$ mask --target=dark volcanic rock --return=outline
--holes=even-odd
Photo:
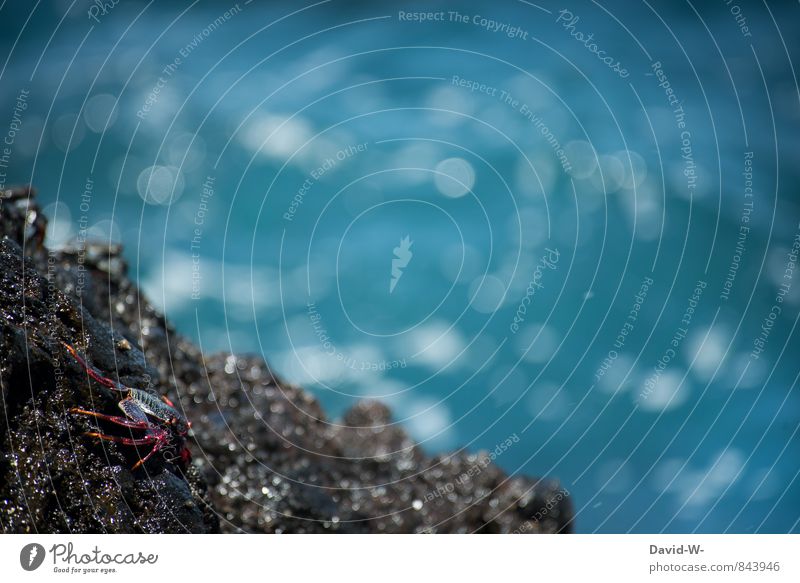
[[[0,193],[0,490],[0,527],[6,532],[568,532],[572,510],[569,498],[554,481],[507,477],[491,462],[488,454],[426,456],[391,419],[387,407],[367,400],[354,407],[338,425],[329,421],[311,394],[278,380],[260,358],[221,354],[203,357],[194,345],[178,335],[141,295],[128,278],[119,248],[90,246],[51,253],[43,245],[45,222],[27,189]],[[129,386],[148,389],[154,395],[167,394],[193,423],[193,462],[186,466],[159,454],[137,471],[130,470],[138,458],[135,448],[82,435],[97,428],[95,421],[68,412],[74,405],[116,416],[119,396],[91,381],[60,343],[76,345],[99,370]],[[127,430],[100,422],[104,432],[123,436]]]

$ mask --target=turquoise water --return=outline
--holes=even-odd
[[[328,2],[310,6],[201,3],[121,3],[103,13],[56,2],[29,9],[4,7],[1,111],[11,139],[3,184],[34,182],[52,220],[48,242],[56,248],[79,236],[124,242],[133,276],[182,333],[200,342],[205,351],[259,352],[286,378],[311,388],[335,419],[360,397],[382,398],[427,451],[491,449],[515,434],[520,440],[496,460],[509,473],[557,476],[573,497],[581,532],[797,532],[799,515],[797,322],[800,286],[792,267],[800,219],[797,202],[800,107],[792,60],[797,56],[797,7],[705,6],[602,4],[460,3],[427,23],[411,19],[421,5]]]

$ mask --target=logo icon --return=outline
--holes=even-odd
[[[30,543],[23,547],[20,553],[20,563],[23,569],[27,571],[33,571],[40,567],[45,558],[45,550],[43,546],[37,543]]]
[[[403,274],[403,270],[409,263],[414,254],[410,249],[413,242],[409,238],[409,236],[405,236],[400,242],[398,246],[393,249],[394,257],[392,260],[391,277],[389,289],[390,294],[393,292],[399,280]]]

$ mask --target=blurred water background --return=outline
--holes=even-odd
[[[90,239],[123,242],[132,276],[178,328],[208,351],[257,352],[287,379],[310,387],[335,419],[361,397],[381,398],[427,451],[491,449],[516,433],[520,441],[496,459],[507,472],[557,476],[573,496],[580,532],[797,532],[800,513],[797,333],[800,274],[780,296],[798,227],[799,96],[792,66],[800,30],[796,3],[742,4],[748,36],[728,3],[572,2],[568,5],[464,2],[438,6],[377,2],[277,3],[109,2],[104,14],[88,2],[3,3],[0,120],[18,119],[4,185],[33,182],[51,220],[48,242],[55,247],[70,243],[86,225]],[[629,73],[622,77],[570,33],[586,32]],[[414,22],[400,13],[443,9],[443,21]],[[580,19],[567,29],[562,8]]]

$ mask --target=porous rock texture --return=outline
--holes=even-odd
[[[52,252],[43,245],[46,225],[29,187],[0,191],[0,530],[10,533],[357,532],[503,532],[548,533],[571,531],[571,500],[554,480],[508,477],[490,461],[487,453],[427,456],[391,418],[389,409],[369,400],[357,404],[337,424],[330,421],[309,392],[281,381],[261,358],[226,354],[203,356],[196,346],[175,332],[128,278],[120,247],[99,246],[77,241],[75,247]],[[168,396],[194,425],[188,441],[194,460],[184,465],[173,455],[156,454],[140,469],[131,468],[148,450],[84,436],[91,431],[131,437],[131,430],[68,411],[73,406],[118,416],[120,395],[92,381],[62,344],[71,344],[99,370],[124,384]]]

